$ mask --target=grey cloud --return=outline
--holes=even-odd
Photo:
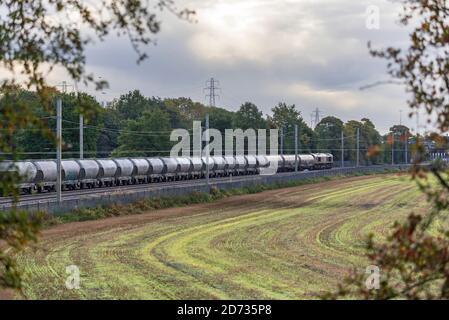
[[[127,40],[114,38],[88,49],[88,69],[108,80],[111,86],[104,98],[111,99],[130,90],[139,89],[146,95],[166,97],[189,96],[201,102],[205,101],[202,89],[206,80],[212,76],[220,80],[223,90],[219,104],[234,111],[246,100],[255,102],[266,114],[280,100],[299,105],[306,120],[313,109],[319,107],[328,115],[335,115],[345,119],[359,119],[365,116],[371,117],[382,131],[386,131],[399,117],[399,109],[407,110],[405,102],[406,96],[400,87],[379,87],[364,93],[359,90],[360,86],[387,78],[385,62],[370,57],[366,44],[371,39],[376,46],[404,45],[406,31],[399,28],[395,23],[397,5],[382,0],[364,1],[342,0],[338,1],[308,0],[300,1],[256,0],[198,1],[181,2],[181,6],[189,6],[198,9],[198,23],[186,23],[164,14],[163,31],[156,36],[159,45],[147,48],[150,58],[139,66],[135,64],[136,56]],[[366,6],[370,4],[378,4],[381,10],[381,30],[368,30],[364,27]],[[255,10],[235,13],[237,17],[245,17],[248,21],[233,20],[217,11],[221,7],[231,12],[235,4],[237,10]],[[226,33],[220,26],[229,27],[230,33]],[[301,88],[308,90],[301,94]]]

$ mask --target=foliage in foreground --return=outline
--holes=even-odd
[[[5,243],[0,245],[0,287],[8,287],[17,289],[21,289],[21,274],[14,258],[13,259],[14,254],[20,252],[25,245],[30,241],[35,242],[37,241],[37,234],[40,229],[42,220],[42,215],[30,215],[24,212],[19,213],[17,212],[0,213],[0,239],[3,239]],[[6,244],[8,250],[4,250]]]

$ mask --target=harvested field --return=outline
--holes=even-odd
[[[70,299],[74,298],[107,299],[288,299],[314,298],[328,290],[332,290],[351,268],[357,267],[363,272],[367,262],[363,255],[363,241],[368,233],[373,232],[380,239],[386,234],[394,221],[402,218],[412,210],[419,212],[426,209],[426,201],[408,176],[383,175],[350,178],[229,198],[208,204],[154,211],[145,214],[61,225],[44,231],[39,245],[19,257],[25,276],[24,298],[33,299]],[[66,267],[70,265],[77,265],[81,273],[80,290],[69,290],[65,288]]]

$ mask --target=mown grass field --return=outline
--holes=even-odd
[[[427,203],[408,176],[382,175],[350,178],[229,198],[212,203],[172,209],[159,210],[139,215],[61,225],[46,230],[38,246],[30,249],[18,258],[25,274],[24,299],[70,299],[74,298],[113,299],[287,299],[315,298],[333,288],[353,266],[363,271],[368,263],[364,256],[363,241],[368,233],[373,232],[379,240],[388,233],[393,222],[404,217],[412,210],[419,212],[426,210]],[[77,265],[81,272],[80,290],[67,290],[65,284],[67,265]]]

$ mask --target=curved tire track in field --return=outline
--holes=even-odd
[[[155,211],[140,216],[124,217],[59,226],[46,231],[40,245],[19,257],[26,275],[25,298],[50,298],[195,299],[217,298],[250,299],[285,299],[312,298],[327,290],[332,290],[351,267],[363,268],[368,264],[363,255],[363,240],[371,231],[381,239],[395,220],[403,218],[411,210],[424,210],[426,204],[419,192],[407,179],[395,176],[372,176],[347,179],[230,198],[211,204]],[[65,286],[65,267],[72,264],[79,266],[81,273],[81,290],[67,290]]]

